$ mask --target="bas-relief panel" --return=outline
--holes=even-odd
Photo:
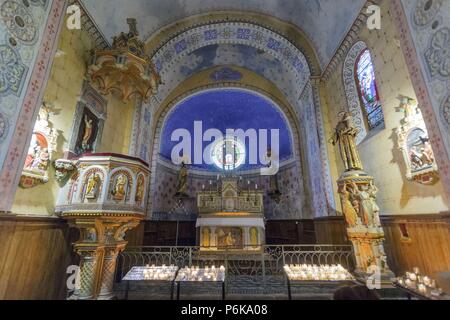
[[[442,0],[429,1],[423,0],[401,0],[406,13],[409,25],[412,31],[412,36],[415,43],[426,78],[429,92],[435,108],[435,113],[439,115],[439,121],[442,130],[448,134],[443,134],[448,154],[450,150],[450,60],[450,1]]]
[[[81,0],[105,34],[108,39],[117,34],[125,28],[124,22],[126,17],[136,17],[140,23],[140,31],[146,39],[153,33],[162,27],[178,20],[197,14],[213,11],[226,10],[247,11],[267,14],[297,25],[306,33],[313,43],[317,51],[322,66],[327,64],[360,11],[365,1],[359,0],[262,0],[229,0],[225,1],[209,0],[175,0],[169,1],[151,0],[129,0],[124,7],[121,0]]]
[[[307,218],[308,211],[306,205],[303,184],[303,179],[298,178],[302,176],[297,165],[291,164],[281,169],[278,175],[278,179],[282,195],[279,204],[266,195],[264,198],[264,203],[265,217],[268,219],[283,220]],[[184,219],[195,218],[198,212],[195,201],[186,201],[183,206],[185,208],[180,208],[179,204],[173,198],[176,191],[177,177],[177,173],[158,163],[156,172],[155,185],[152,197],[152,217],[168,217],[175,214],[181,215]],[[205,178],[189,176],[188,181],[188,192],[190,197],[195,199],[197,192],[202,191],[202,185],[208,186],[210,177],[206,176]],[[252,185],[257,184],[264,190],[269,190],[270,184],[269,178],[260,176],[245,177],[244,175],[243,180],[251,180]]]
[[[0,168],[2,167],[6,156],[9,143],[14,131],[15,123],[19,114],[21,104],[24,94],[24,88],[31,74],[30,70],[36,57],[37,51],[36,49],[40,39],[46,19],[50,0],[36,0],[27,2],[12,0],[1,0],[0,3]]]

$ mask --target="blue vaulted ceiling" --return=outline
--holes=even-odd
[[[186,129],[190,132],[192,137],[194,137],[194,121],[202,121],[203,125],[203,132],[211,128],[216,128],[225,133],[226,129],[242,129],[244,130],[253,129],[257,130],[262,129],[279,129],[280,133],[280,159],[285,160],[289,159],[293,156],[292,147],[292,139],[290,130],[285,118],[279,109],[272,102],[258,94],[248,91],[237,89],[216,89],[199,93],[183,101],[173,109],[166,119],[163,129],[161,140],[160,155],[169,161],[173,147],[179,142],[171,142],[171,136],[174,130],[182,128]],[[196,169],[214,171],[220,171],[215,166],[203,164],[204,165],[193,165]],[[261,166],[249,165],[247,155],[246,164],[239,168],[241,170],[247,170],[254,169]],[[204,149],[209,143],[204,143]],[[248,144],[246,147],[248,156]],[[270,146],[270,137],[268,140]]]

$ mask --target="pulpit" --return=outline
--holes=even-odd
[[[80,256],[80,270],[73,299],[85,300],[96,299],[113,299],[113,284],[118,254],[125,248],[127,243],[124,239],[126,231],[135,228],[144,217],[147,198],[147,189],[149,178],[149,170],[147,164],[138,159],[122,155],[108,154],[89,154],[73,161],[58,161],[66,165],[56,166],[57,170],[62,170],[58,176],[62,177],[67,176],[67,181],[60,191],[55,211],[72,226],[80,230],[80,238],[74,245],[74,249]]]
[[[199,211],[199,216],[196,223],[198,243],[202,252],[219,252],[238,251],[249,252],[261,250],[261,245],[265,244],[265,229],[263,203],[263,198],[264,192],[256,188],[243,188],[240,184],[241,179],[234,177],[225,177],[220,180],[216,190],[203,191],[198,193],[197,198],[197,203]]]

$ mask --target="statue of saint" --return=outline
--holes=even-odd
[[[206,227],[202,228],[202,247],[207,248],[211,247],[210,246],[210,228]]]
[[[231,230],[227,235],[225,239],[225,245],[228,247],[232,247],[234,246],[236,242],[233,236]]]
[[[176,191],[176,196],[186,197],[187,195],[187,185],[188,171],[185,163],[183,160],[181,168],[178,175],[177,186],[176,188],[177,192]]]
[[[359,203],[360,214],[363,224],[369,227],[374,225],[374,211],[376,203],[373,200],[373,196],[370,190],[369,185],[361,185],[361,190],[354,181],[352,184],[353,189],[353,193]],[[380,211],[379,210],[378,206],[376,206],[376,210]]]
[[[345,185],[342,185],[339,191],[344,216],[349,227],[354,227],[357,225],[358,217],[357,212],[354,205],[352,203],[351,198],[351,194],[348,189],[347,184],[343,184]]]
[[[374,185],[372,181],[371,180],[369,187],[369,194],[371,199],[372,205],[373,219],[372,217],[373,223],[373,225],[376,227],[381,227],[381,223],[379,215],[380,211],[380,209],[376,202],[376,196],[378,192],[378,188]]]
[[[144,180],[143,176],[139,176],[137,183],[137,187],[136,191],[135,202],[140,203],[144,198]]]
[[[93,131],[93,120],[88,118],[86,114],[84,120],[85,125],[84,134],[83,133],[82,144],[82,149],[86,151],[90,149],[89,141],[92,135]]]
[[[86,191],[86,198],[89,199],[95,199],[98,197],[98,193],[101,181],[100,176],[97,174],[95,173],[91,175],[90,176],[88,180]]]
[[[342,112],[342,117],[336,128],[332,138],[331,139],[331,143],[335,145],[339,143],[339,147],[340,153],[346,169],[346,171],[357,170],[364,170],[356,147],[356,137],[359,131],[352,123],[351,115],[347,112]]]
[[[112,192],[113,196],[113,199],[116,200],[120,201],[125,199],[127,186],[126,187],[127,182],[127,178],[122,174],[120,174],[117,179],[113,190]]]
[[[250,243],[254,248],[258,247],[258,229],[256,227],[252,227],[251,229],[250,227]]]

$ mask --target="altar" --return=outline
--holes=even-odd
[[[263,198],[264,192],[258,189],[257,185],[251,187],[248,183],[246,189],[242,184],[242,179],[234,177],[225,177],[220,180],[216,189],[204,190],[197,194],[197,203],[199,211],[199,215],[196,223],[198,244],[203,252],[240,251],[259,251],[265,243],[265,229],[263,203]]]

